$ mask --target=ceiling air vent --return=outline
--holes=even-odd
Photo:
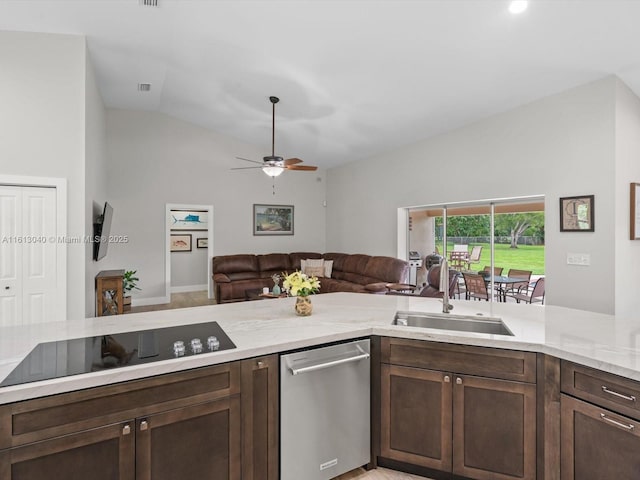
[[[151,84],[149,83],[139,83],[138,86],[138,91],[143,92],[149,92],[151,89]]]
[[[143,6],[156,7],[158,6],[158,1],[160,0],[139,0],[139,4]]]

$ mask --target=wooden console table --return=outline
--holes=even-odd
[[[123,314],[123,284],[124,270],[108,270],[106,271],[101,271],[95,276],[96,284],[96,317],[103,316]]]

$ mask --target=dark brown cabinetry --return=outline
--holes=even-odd
[[[536,355],[531,353],[388,338],[382,338],[381,343],[381,398],[380,457],[396,461],[476,479],[536,479]]]
[[[53,471],[61,478],[76,479],[160,480],[177,478],[228,479],[241,479],[241,443],[240,362],[197,369],[114,385],[0,406],[0,478],[26,480],[48,478]]]
[[[278,354],[241,361],[242,443],[242,480],[279,480],[279,406],[279,371]]]
[[[561,480],[594,480],[607,479],[626,480],[637,479],[640,473],[640,407],[637,402],[640,397],[640,383],[569,362],[561,361],[561,432],[562,437],[561,460]]]

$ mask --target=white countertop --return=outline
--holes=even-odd
[[[364,336],[377,335],[502,348],[544,353],[640,381],[640,319],[623,319],[608,315],[551,306],[488,303],[479,301],[453,301],[455,314],[478,314],[500,317],[515,336],[492,335],[391,325],[396,311],[441,312],[441,300],[427,298],[344,293],[313,295],[313,316],[297,317],[294,313],[294,298],[275,299],[124,315],[19,327],[0,327],[0,381],[6,377],[38,343],[193,323],[216,321],[236,345],[236,349],[198,355],[0,388],[0,404],[215,364]]]

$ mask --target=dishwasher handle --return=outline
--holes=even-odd
[[[306,373],[323,369],[332,367],[338,365],[362,360],[370,358],[370,354],[364,351],[359,345],[354,345],[360,353],[354,356],[322,363],[311,365],[305,367],[297,368],[290,368],[292,375],[297,375],[302,373]]]

